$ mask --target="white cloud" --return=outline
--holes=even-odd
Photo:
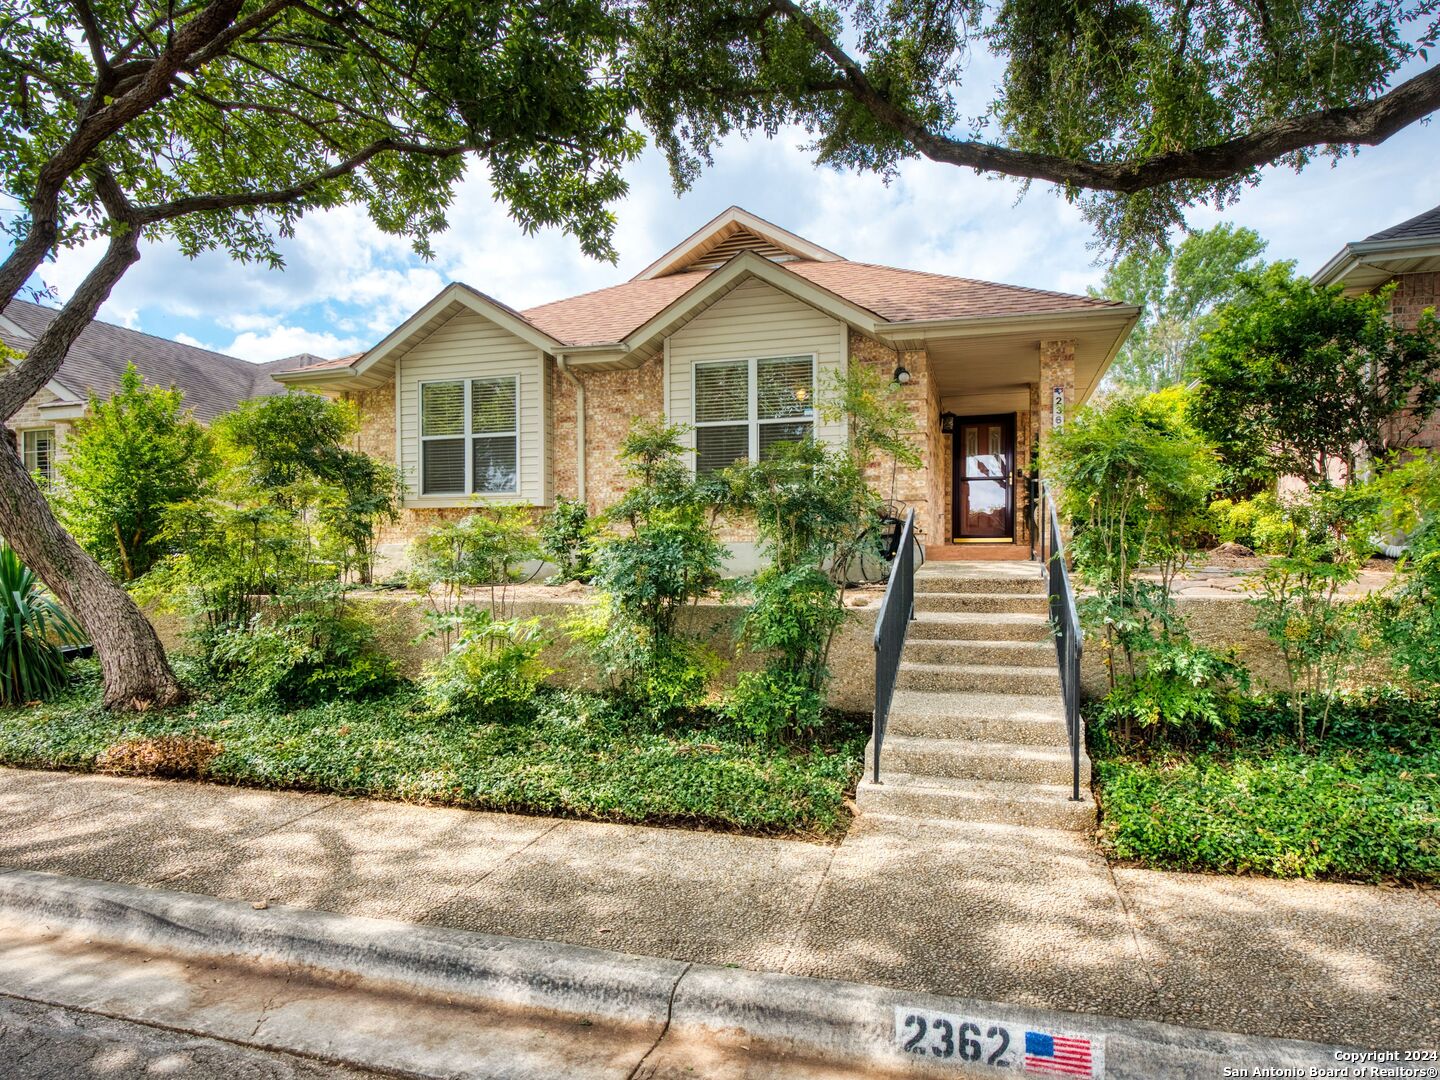
[[[226,347],[220,350],[226,354],[257,363],[261,363],[302,353],[311,353],[327,358],[335,358],[357,352],[369,343],[358,337],[342,338],[327,332],[318,332],[295,326],[281,325],[261,333],[246,332],[239,335]]]

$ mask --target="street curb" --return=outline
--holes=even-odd
[[[720,1037],[833,1064],[898,1069],[919,1074],[1001,1076],[1003,1071],[902,1053],[896,1040],[897,1011],[990,1019],[1018,1029],[1085,1035],[1103,1040],[1104,1075],[1116,1080],[1162,1077],[1216,1077],[1227,1068],[1334,1068],[1340,1048],[1307,1042],[1232,1034],[1165,1024],[946,997],[858,984],[644,957],[585,947],[276,906],[258,910],[245,902],[0,867],[0,913],[33,926],[84,934],[113,944],[209,960],[236,959],[294,965],[324,976],[340,976],[474,1001],[653,1027],[659,1038]]]

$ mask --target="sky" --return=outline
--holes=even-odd
[[[616,206],[618,265],[583,256],[574,240],[555,229],[527,237],[494,199],[482,170],[475,168],[458,189],[447,232],[433,239],[434,260],[422,261],[405,240],[384,235],[356,208],[344,208],[302,219],[293,238],[280,243],[285,269],[235,263],[219,252],[188,260],[171,245],[148,245],[99,314],[105,320],[261,363],[303,351],[333,358],[373,345],[451,281],[462,281],[518,309],[624,281],[732,203],[854,260],[1070,292],[1082,292],[1102,279],[1092,232],[1077,210],[1044,184],[1023,192],[1020,182],[924,161],[908,162],[889,186],[873,175],[816,168],[802,148],[802,133],[784,132],[774,140],[733,138],[717,151],[715,166],[684,196],[675,196],[662,158],[649,150],[629,170],[630,195]],[[1198,229],[1225,220],[1253,228],[1269,242],[1268,258],[1297,260],[1301,272],[1312,273],[1342,246],[1440,204],[1440,128],[1415,124],[1385,143],[1335,164],[1320,160],[1301,173],[1268,169],[1261,183],[1224,210],[1196,209],[1188,219]],[[100,252],[81,248],[44,267],[40,276],[64,301]]]

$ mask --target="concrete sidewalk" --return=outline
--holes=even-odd
[[[859,982],[916,991],[1180,1024],[1259,1035],[1392,1049],[1440,1046],[1440,898],[1432,892],[1110,869],[1081,834],[1011,826],[954,824],[910,832],[864,816],[839,846],[462,811],[193,784],[0,769],[0,866],[576,944],[680,960]]]

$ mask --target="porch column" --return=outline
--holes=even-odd
[[[1044,341],[1040,342],[1040,365],[1038,390],[1039,402],[1039,438],[1042,462],[1054,432],[1062,426],[1076,406],[1075,375],[1075,341],[1071,339]]]

